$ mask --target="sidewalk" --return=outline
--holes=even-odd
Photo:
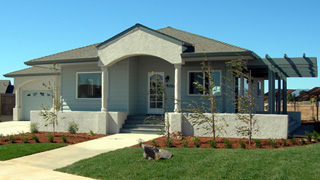
[[[40,153],[32,155],[14,159],[6,161],[0,161],[0,180],[4,177],[8,179],[67,179],[80,179],[81,177],[58,172],[52,170],[70,165],[80,160],[89,158],[97,155],[103,153],[119,149],[126,147],[129,147],[138,143],[137,140],[140,138],[145,141],[159,137],[158,135],[142,134],[117,134],[109,136],[69,146]],[[87,177],[82,179],[88,179]]]

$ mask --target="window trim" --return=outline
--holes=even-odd
[[[87,71],[85,72],[76,72],[76,89],[75,87],[76,94],[75,92],[76,96],[76,100],[101,100],[102,96],[101,98],[78,98],[78,75],[81,74],[89,74],[100,73],[101,75],[101,86],[103,82],[102,81],[102,71]],[[102,89],[101,90],[102,92]]]
[[[199,70],[189,70],[191,71],[187,71],[187,96],[197,96],[195,97],[199,96],[206,95],[205,93],[201,94],[190,94],[189,89],[190,91],[189,87],[190,79],[190,73],[197,73],[201,72],[203,75],[203,71]],[[212,72],[220,72],[220,94],[218,95],[213,95],[218,97],[221,96],[222,96],[221,80],[222,80],[222,71],[220,70],[212,70]],[[202,83],[204,86],[205,80],[204,78]]]

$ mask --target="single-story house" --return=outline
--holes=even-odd
[[[66,131],[67,122],[74,121],[78,124],[81,132],[110,133],[143,131],[152,132],[156,126],[140,124],[147,115],[163,114],[164,100],[155,97],[151,90],[155,76],[160,77],[166,88],[167,95],[174,100],[168,101],[169,120],[171,124],[170,131],[180,131],[185,135],[192,135],[205,136],[207,132],[191,125],[187,116],[181,112],[182,102],[201,101],[199,92],[194,84],[202,74],[200,63],[205,59],[211,62],[214,69],[214,75],[216,88],[215,97],[218,103],[219,114],[216,115],[229,122],[227,133],[219,135],[226,137],[239,137],[235,131],[237,109],[233,99],[235,93],[240,89],[236,84],[245,88],[247,82],[242,77],[234,82],[230,82],[225,79],[235,79],[225,63],[229,61],[241,58],[248,60],[247,68],[251,71],[253,79],[248,88],[255,88],[254,95],[258,111],[256,117],[261,131],[253,137],[268,138],[287,137],[290,127],[299,125],[299,114],[286,111],[286,98],[282,102],[278,97],[280,106],[275,107],[275,85],[277,81],[279,91],[286,97],[287,77],[317,77],[317,59],[313,57],[306,57],[290,58],[285,55],[281,58],[260,57],[252,51],[212,39],[169,27],[156,30],[137,24],[103,42],[54,54],[25,62],[30,68],[6,74],[5,77],[13,77],[15,81],[16,106],[14,110],[14,120],[29,120],[40,123],[42,130],[49,130],[50,126],[44,128],[42,119],[39,115],[40,104],[52,106],[52,98],[50,98],[54,92],[47,84],[53,84],[57,87],[56,96],[60,98],[62,104],[60,116],[65,118],[59,120],[58,131]],[[264,80],[268,80],[269,96],[269,112],[264,112]],[[49,68],[54,64],[58,67],[58,71],[54,72]]]

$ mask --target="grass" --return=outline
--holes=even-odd
[[[142,159],[142,148],[127,148],[99,155],[92,158],[80,161],[61,169],[56,169],[59,171],[99,179],[320,179],[320,150],[320,143],[306,146],[274,149],[258,149],[254,150],[246,149],[199,149],[193,148],[167,149],[174,154],[173,159],[153,161]]]
[[[41,143],[37,144],[15,144],[1,145],[0,148],[0,161],[7,160],[11,159],[28,155],[53,149],[65,146],[65,144],[49,143]]]

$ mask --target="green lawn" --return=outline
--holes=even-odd
[[[299,147],[274,149],[260,149],[254,150],[232,149],[197,149],[191,148],[173,149],[169,149],[174,155],[173,159],[167,160],[150,161],[142,158],[142,149],[138,148],[127,148],[99,155],[92,158],[80,161],[64,168],[58,169],[60,171],[98,179],[320,179],[320,143],[316,144]]]
[[[37,144],[16,144],[0,145],[0,161],[7,160],[15,158],[20,157],[27,155],[34,154],[40,152],[46,151],[52,149],[58,148],[61,147],[66,146],[65,144],[49,143],[39,143]]]

